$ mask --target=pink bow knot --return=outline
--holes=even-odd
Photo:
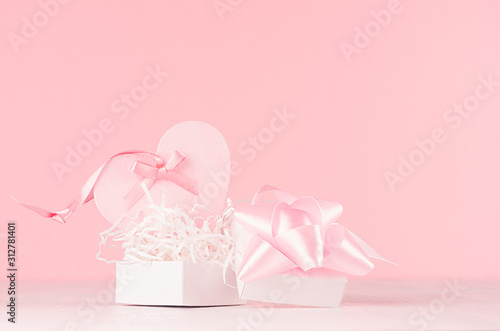
[[[248,283],[272,275],[294,271],[307,272],[321,269],[327,273],[342,273],[356,275],[364,275],[373,269],[373,264],[369,258],[381,259],[388,262],[357,236],[336,222],[342,212],[342,206],[334,202],[319,200],[309,197],[296,198],[288,193],[270,186],[264,186],[256,194],[250,206],[238,208],[235,213],[235,220],[251,233],[251,237],[244,250],[238,276],[243,281]],[[275,198],[273,203],[264,203],[262,197],[265,192],[272,192]]]
[[[149,189],[157,180],[166,180],[173,183],[195,195],[199,194],[196,182],[189,178],[184,176],[178,172],[175,168],[187,158],[184,154],[176,150],[173,153],[166,164],[161,158],[156,156],[154,159],[155,164],[153,165],[137,160],[133,164],[131,171],[139,176],[143,177],[130,191],[124,198],[128,209],[129,209],[145,194],[140,184],[144,182]]]

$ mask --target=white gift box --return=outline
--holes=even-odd
[[[279,274],[262,279],[246,284],[238,279],[238,287],[241,299],[256,301],[306,306],[327,307],[339,307],[341,303],[347,283],[347,279],[341,276],[332,278],[306,277],[302,277],[290,274]]]
[[[321,270],[312,270],[309,272],[291,272],[275,275],[258,280],[249,283],[245,283],[237,278],[238,289],[241,299],[264,302],[305,306],[330,307],[340,307],[347,284],[347,278],[343,275]],[[236,244],[236,249],[241,256],[244,252],[251,238],[251,233],[237,223],[233,225],[233,234]],[[236,271],[240,268],[237,260],[236,267]]]
[[[124,304],[166,306],[216,306],[244,304],[246,302],[239,298],[237,287],[232,287],[228,284],[236,284],[236,277],[232,270],[226,270],[225,284],[223,276],[225,271],[220,265],[214,264],[209,265],[196,263],[189,261],[157,261],[146,264],[121,262],[116,264],[116,271],[117,277],[115,302]]]

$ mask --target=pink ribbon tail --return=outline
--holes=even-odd
[[[66,208],[60,211],[54,212],[29,204],[19,201],[12,197],[13,200],[17,202],[22,206],[32,211],[45,218],[50,218],[59,223],[66,223],[73,213],[85,204],[94,199],[94,188],[101,175],[103,169],[110,161],[116,157],[124,155],[135,155],[135,154],[151,156],[157,158],[156,154],[142,151],[127,151],[125,152],[119,153],[111,157],[92,174],[82,187],[79,192]]]
[[[51,212],[42,208],[32,205],[24,203],[18,200],[13,197],[10,198],[22,206],[46,218],[51,218],[57,222],[62,224],[65,223],[71,212],[69,209],[65,209],[61,211],[57,212]]]

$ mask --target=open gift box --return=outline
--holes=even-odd
[[[226,271],[220,265],[214,264],[208,265],[186,261],[155,261],[147,264],[135,263],[130,264],[122,262],[116,263],[116,273],[126,279],[126,287],[117,282],[116,289],[115,302],[124,304],[170,306],[217,306],[242,304],[246,302],[240,299],[237,290],[227,284],[236,284],[235,274],[232,270]],[[225,272],[225,280],[223,276]]]
[[[240,205],[236,208],[233,229],[237,252],[240,258],[236,266],[239,292],[241,299],[308,306],[338,307],[341,303],[347,283],[346,275],[363,275],[374,269],[370,258],[385,260],[357,236],[336,222],[342,212],[342,206],[338,203],[320,200],[309,197],[297,198],[271,186],[263,186],[256,194],[251,204]],[[270,193],[274,196],[272,202],[264,202],[263,196]]]
[[[202,226],[196,225],[196,219],[178,208],[172,209],[156,205],[152,201],[148,208],[141,212],[136,220],[129,220],[125,230],[117,230],[114,226],[101,233],[101,248],[108,242],[110,237],[116,242],[123,242],[124,260],[116,262],[116,271],[117,279],[123,279],[125,284],[116,282],[115,303],[141,305],[174,306],[218,306],[244,304],[245,300],[240,299],[236,286],[236,276],[231,262],[234,258],[235,246],[229,231],[229,221],[233,208],[229,206],[222,215],[205,218]],[[101,249],[96,257],[101,260],[107,261],[101,257]]]

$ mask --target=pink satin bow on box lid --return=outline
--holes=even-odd
[[[342,206],[338,203],[320,200],[310,197],[302,197],[297,199],[290,194],[271,186],[265,185],[257,192],[251,204],[247,206],[238,208],[235,212],[235,220],[252,233],[251,238],[243,253],[238,275],[241,280],[247,283],[273,275],[296,270],[307,272],[313,269],[325,269],[346,274],[357,275],[363,275],[371,271],[374,266],[369,258],[375,258],[389,262],[382,257],[357,236],[336,222],[342,212]],[[267,192],[273,192],[275,200],[272,204],[263,202],[262,195]]]

